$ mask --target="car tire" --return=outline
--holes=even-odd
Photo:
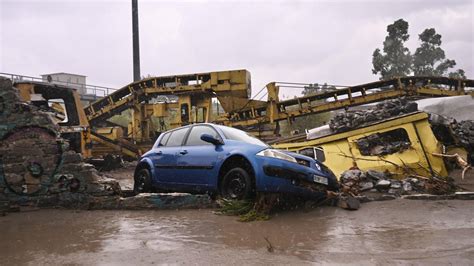
[[[225,174],[222,180],[220,188],[220,193],[222,197],[226,199],[237,200],[243,200],[251,198],[253,191],[253,187],[252,180],[250,176],[247,171],[241,168],[233,168]]]
[[[152,188],[151,181],[151,174],[149,170],[145,168],[141,169],[140,169],[134,179],[134,185],[133,190],[136,195],[140,193],[142,193],[151,192]]]

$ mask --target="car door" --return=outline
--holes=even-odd
[[[179,179],[180,176],[182,176],[180,172],[182,170],[177,167],[177,157],[184,139],[190,127],[186,127],[184,128],[180,128],[170,132],[170,136],[163,136],[162,139],[167,138],[166,143],[161,144],[157,146],[154,150],[154,159],[153,161],[155,169],[157,180],[163,188],[172,188],[171,184],[178,183],[182,183]]]
[[[223,157],[223,145],[215,145],[204,141],[200,138],[202,134],[208,134],[217,138],[221,138],[215,129],[208,125],[197,125],[192,127],[184,145],[182,146],[177,158],[178,162],[178,167],[182,169],[183,176],[182,180],[188,184],[192,184],[199,188],[204,189],[217,183],[218,170],[216,166]]]

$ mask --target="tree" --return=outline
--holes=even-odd
[[[402,19],[400,19],[387,26],[387,35],[383,44],[383,53],[377,48],[373,53],[372,62],[373,66],[372,70],[373,74],[380,74],[380,79],[383,80],[399,77],[406,76],[412,73],[417,76],[448,76],[452,78],[466,78],[464,70],[460,69],[456,71],[448,73],[456,64],[455,60],[447,59],[444,51],[441,47],[442,42],[441,40],[442,36],[436,32],[434,28],[425,29],[422,33],[418,35],[421,42],[420,46],[412,56],[408,48],[403,45],[409,38],[408,30],[409,24]]]
[[[409,38],[408,30],[409,24],[404,19],[400,19],[387,26],[387,30],[388,34],[383,43],[383,53],[377,48],[373,53],[372,61],[373,67],[372,71],[374,75],[380,73],[381,77],[380,80],[384,80],[402,76],[406,76],[411,73],[412,57],[409,49],[405,47],[405,43]]]
[[[441,46],[442,42],[441,40],[442,36],[436,32],[435,28],[430,28],[424,30],[419,36],[421,43],[420,47],[416,49],[413,59],[413,69],[414,75],[421,76],[446,76],[449,69],[454,67],[456,64],[455,60],[446,59],[445,53]],[[457,72],[453,72],[449,74],[450,77],[465,78],[464,71],[460,68]]]
[[[448,77],[449,76],[451,78],[466,79],[465,72],[463,69],[458,69],[457,71],[449,73]]]

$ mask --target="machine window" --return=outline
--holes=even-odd
[[[168,140],[166,144],[167,147],[174,146],[181,146],[182,144],[183,139],[185,136],[189,128],[187,127],[185,128],[183,128],[175,130],[170,133],[171,135]]]
[[[194,126],[191,130],[191,131],[186,142],[186,146],[208,145],[213,145],[200,139],[201,135],[204,134],[208,134],[215,137],[220,139],[219,135],[218,134],[215,130],[208,126]]]
[[[320,162],[324,162],[325,160],[325,156],[324,151],[322,147],[315,147],[313,148],[305,148],[301,150],[298,151],[298,153],[315,159],[319,161]]]
[[[376,133],[356,140],[356,143],[359,149],[361,154],[365,156],[379,156],[401,152],[410,148],[411,144],[408,134],[406,130],[402,128],[398,128],[393,130],[381,133]]]
[[[325,158],[324,149],[321,147],[316,147],[314,148],[315,154],[315,159],[319,161],[320,162],[325,162]]]

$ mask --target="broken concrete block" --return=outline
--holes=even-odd
[[[390,181],[391,185],[390,183],[390,188],[395,189],[400,189],[402,186],[400,182],[395,180],[392,180]]]
[[[400,195],[401,193],[401,189],[395,189],[391,188],[387,191],[389,194],[396,195]]]
[[[410,182],[405,181],[404,180],[402,184],[403,192],[409,192],[413,190],[413,188]]]
[[[361,179],[362,171],[358,170],[346,170],[348,171],[344,171],[341,175],[341,182],[343,183],[351,181],[358,181]]]
[[[467,200],[474,200],[474,192],[456,192],[454,197],[456,198],[454,199]]]
[[[368,177],[376,181],[382,180],[387,178],[386,177],[385,173],[379,171],[373,170],[368,170],[366,174],[367,174],[367,178]]]
[[[339,198],[338,205],[340,207],[344,209],[351,210],[358,210],[360,207],[360,201],[356,198],[349,196],[345,197],[343,197]]]
[[[363,182],[359,184],[360,191],[364,191],[371,190],[373,187],[374,189],[374,186],[372,182]]]
[[[375,186],[376,189],[381,190],[385,190],[390,188],[391,184],[391,182],[387,180],[380,180],[380,182],[379,180]]]

